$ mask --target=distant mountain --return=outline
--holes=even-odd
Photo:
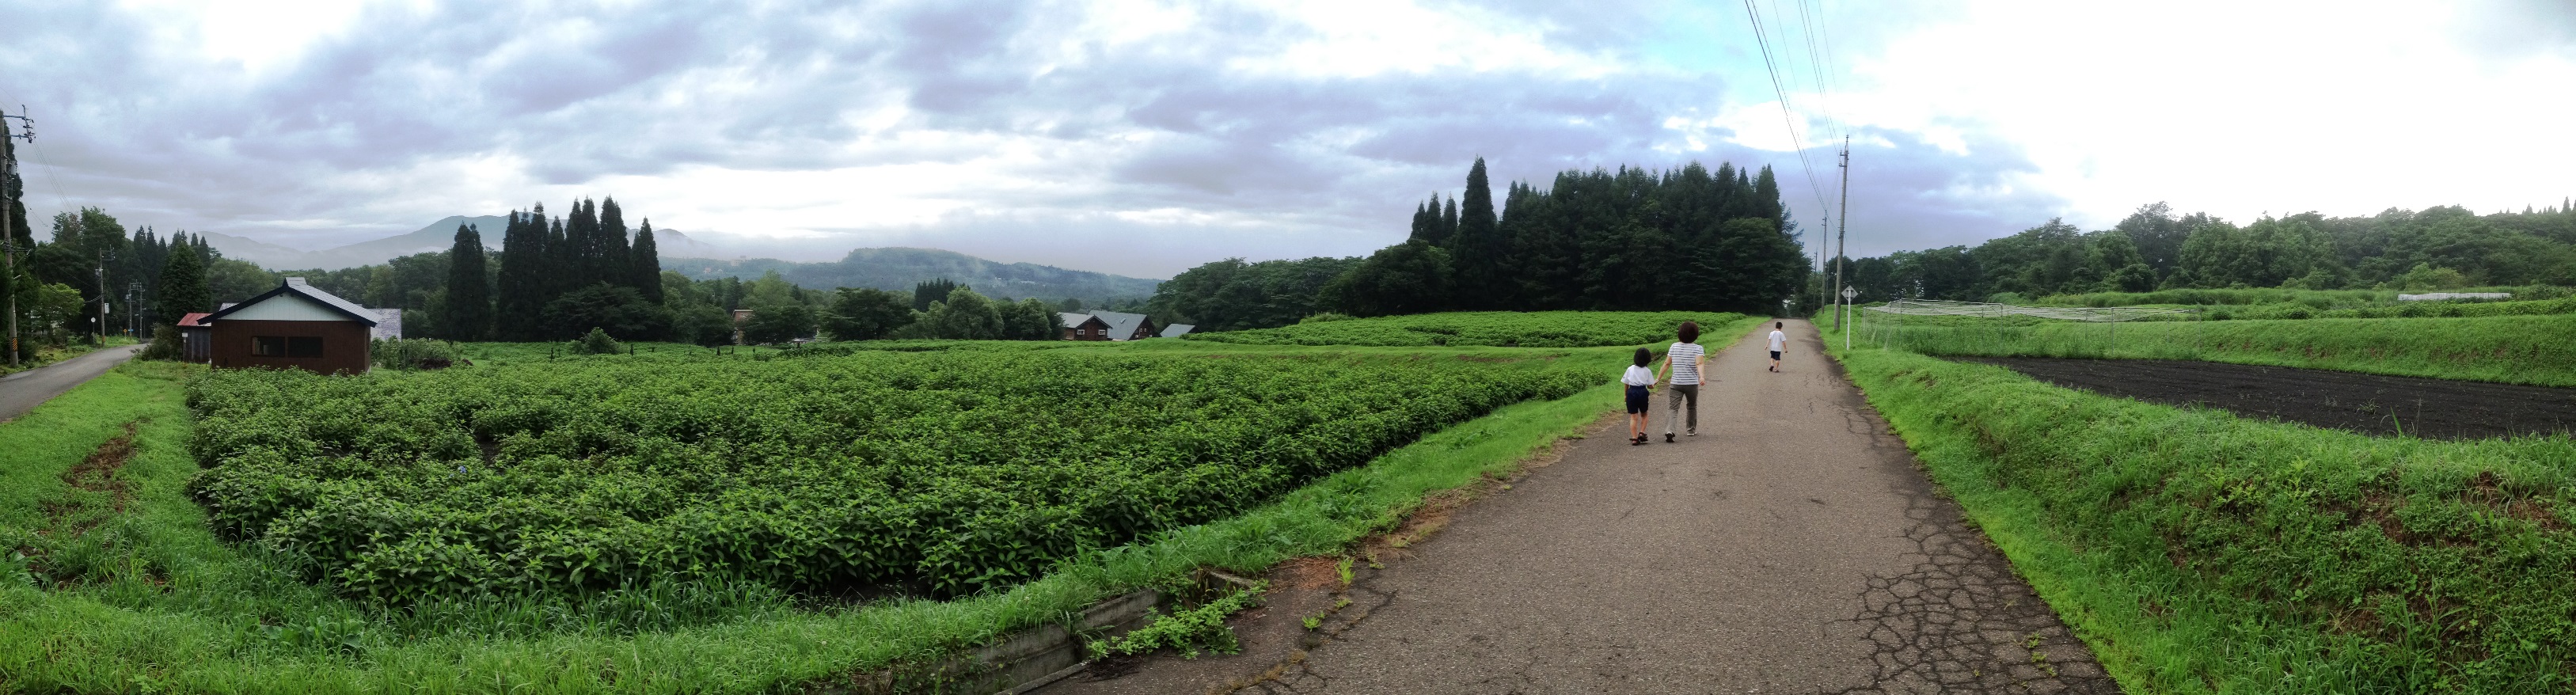
[[[300,258],[305,252],[300,250],[241,237],[219,233],[207,232],[195,234],[206,239],[207,243],[228,258],[249,261],[267,267],[283,267],[272,264],[274,260]]]
[[[384,263],[399,256],[448,250],[453,244],[455,231],[459,225],[474,225],[482,233],[485,246],[499,249],[507,226],[504,216],[449,216],[409,233],[315,251],[304,251],[236,236],[214,233],[205,234],[209,243],[226,257],[249,261],[273,270],[338,269]],[[698,241],[677,230],[655,230],[657,250],[669,257],[710,258],[722,255],[722,249]]]
[[[973,288],[979,293],[995,297],[1057,299],[1075,297],[1096,301],[1116,297],[1150,296],[1161,281],[1023,263],[1000,263],[942,249],[898,248],[857,248],[838,262],[798,263],[772,259],[719,260],[672,258],[666,253],[661,266],[699,280],[735,277],[750,280],[774,269],[791,282],[807,288],[860,287],[908,291],[921,282],[945,278]]]

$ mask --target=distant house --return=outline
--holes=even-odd
[[[1189,324],[1173,324],[1165,327],[1158,336],[1168,338],[1176,338],[1190,333],[1194,330],[1194,326]]]
[[[1059,317],[1064,327],[1063,339],[1078,341],[1109,341],[1109,324],[1097,316],[1083,313],[1060,312]]]
[[[308,285],[302,277],[290,277],[277,288],[243,302],[227,306],[196,320],[209,326],[210,362],[215,368],[294,368],[326,374],[340,373],[357,374],[368,371],[372,336],[381,314]]]
[[[211,325],[200,322],[212,312],[195,312],[186,314],[176,324],[182,343],[182,361],[194,363],[205,363],[210,361],[212,345]]]
[[[1159,332],[1151,319],[1147,315],[1096,310],[1088,312],[1107,324],[1109,340],[1118,341],[1141,339],[1157,337]]]

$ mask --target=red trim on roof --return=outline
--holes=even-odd
[[[178,326],[187,327],[204,327],[198,322],[204,318],[210,316],[212,312],[192,312],[184,315],[177,323]]]

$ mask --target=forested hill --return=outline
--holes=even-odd
[[[2012,302],[2049,295],[2201,288],[2251,288],[2440,290],[2474,286],[2576,285],[2576,203],[2562,200],[2558,206],[2481,215],[2456,205],[2413,211],[2393,209],[2367,217],[2327,217],[2314,212],[2259,219],[2243,226],[2203,213],[2179,215],[2164,203],[2145,205],[2110,229],[2088,232],[2058,220],[1981,244],[1892,253],[1884,257],[1852,259],[1850,281],[1866,302],[1898,297]]]
[[[797,286],[823,288],[840,287],[911,291],[920,282],[946,279],[995,297],[1058,299],[1071,297],[1096,302],[1117,298],[1137,298],[1153,294],[1160,281],[1025,263],[1000,263],[945,250],[895,247],[855,249],[838,262],[798,263],[773,259],[723,260],[664,258],[664,268],[700,280],[733,277],[751,280],[773,270]]]

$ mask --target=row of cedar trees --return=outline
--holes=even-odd
[[[659,306],[665,301],[656,243],[648,217],[630,236],[619,205],[611,198],[599,201],[578,200],[568,216],[548,218],[541,203],[526,212],[514,210],[507,215],[496,286],[487,285],[487,260],[479,228],[460,225],[450,255],[451,263],[442,333],[453,340],[537,341],[561,338],[562,327],[546,325],[543,312],[550,301],[569,293],[594,288],[630,288],[646,305]]]
[[[1671,171],[1630,168],[1562,171],[1546,188],[1523,182],[1509,183],[1498,210],[1481,157],[1470,166],[1462,196],[1432,199],[1415,209],[1408,238],[1362,259],[1318,258],[1247,263],[1235,258],[1196,267],[1162,284],[1150,305],[1161,315],[1195,321],[1203,331],[1281,326],[1318,311],[1370,316],[1461,310],[1729,310],[1766,313],[1800,290],[1810,268],[1772,171],[1722,164],[1712,171],[1695,162]]]

